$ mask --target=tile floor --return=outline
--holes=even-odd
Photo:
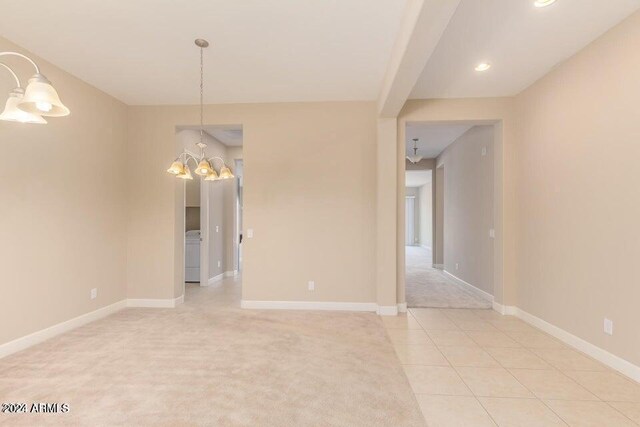
[[[511,316],[503,316],[491,310],[415,308],[398,317],[383,317],[382,320],[429,427],[477,426],[524,427],[532,426],[613,427],[640,426],[640,385],[520,320]]]

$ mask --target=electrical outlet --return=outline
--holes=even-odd
[[[609,319],[605,318],[604,319],[604,333],[609,335],[613,335],[613,321]]]
[[[309,281],[308,284],[308,290],[310,291],[314,291],[315,289],[315,282],[313,281]]]
[[[456,270],[460,269],[459,268],[459,264],[457,262],[455,265]]]
[[[490,229],[489,232],[489,237],[491,238],[495,238],[495,231],[494,229]]]
[[[486,147],[482,147],[482,151],[481,155],[484,156],[486,156],[487,152],[487,151]]]
[[[253,238],[253,229],[247,229],[247,238]]]
[[[219,231],[219,227],[217,224],[215,228],[216,233],[220,232]]]
[[[217,262],[217,267],[221,267],[221,262],[219,259]]]
[[[90,299],[95,299],[97,296],[97,288],[93,288],[92,290],[91,288],[90,295]]]

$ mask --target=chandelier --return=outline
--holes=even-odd
[[[205,154],[205,150],[207,146],[203,141],[204,130],[203,121],[203,49],[209,46],[208,40],[200,39],[196,39],[195,43],[200,49],[200,141],[196,144],[200,149],[199,155],[191,152],[186,149],[174,160],[167,172],[181,179],[190,180],[194,179],[188,164],[191,160],[195,166],[195,173],[204,178],[205,181],[211,181],[234,178],[230,168],[225,163],[223,159],[219,157],[213,157],[207,158]],[[213,166],[216,160],[221,162],[220,173],[216,172]]]
[[[36,72],[28,81],[26,88],[22,88],[20,80],[12,68],[4,63],[0,62],[0,67],[5,69],[11,74],[15,81],[16,87],[10,92],[3,111],[0,115],[0,120],[25,123],[44,124],[48,122],[41,116],[59,117],[69,115],[70,111],[61,101],[56,91],[49,80],[40,72],[40,68],[33,60],[26,56],[16,52],[5,51],[0,53],[0,56],[15,56],[26,60],[32,64]]]
[[[414,149],[414,154],[406,157],[411,163],[415,164],[421,161],[423,157],[423,156],[417,154],[418,149],[417,146],[418,138],[414,138],[413,140],[414,142],[414,146],[413,151]]]

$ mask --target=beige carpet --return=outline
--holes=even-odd
[[[185,304],[175,309],[127,309],[26,350],[0,360],[0,402],[27,402],[69,403],[71,410],[66,414],[0,414],[0,425],[75,425],[98,426],[130,425],[257,426],[424,426],[424,421],[412,391],[378,317],[368,313],[281,311],[247,311],[238,308],[240,284],[231,278],[213,287],[188,286]]]
[[[491,308],[491,302],[483,298],[481,294],[463,286],[457,284],[446,278],[439,270],[432,268],[431,252],[419,246],[406,246],[406,265],[405,288],[407,303],[408,307],[447,308]]]

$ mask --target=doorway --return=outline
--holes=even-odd
[[[204,295],[200,292],[194,292],[195,287],[223,286],[224,279],[237,277],[241,268],[240,255],[241,199],[240,183],[242,174],[242,166],[238,174],[238,165],[242,165],[242,126],[205,126],[202,136],[199,127],[181,126],[176,128],[177,147],[181,150],[186,150],[199,158],[200,148],[197,144],[202,141],[206,146],[204,150],[214,169],[219,173],[224,165],[230,168],[234,177],[229,179],[206,180],[193,173],[193,179],[184,179],[185,192],[184,203],[185,224],[184,233],[184,287],[186,295]],[[232,280],[230,286],[240,287],[240,280]],[[240,293],[239,289],[226,294],[237,295],[239,305]],[[189,164],[192,171],[196,165]]]
[[[425,249],[408,242],[405,248],[405,293],[408,307],[419,308],[490,308],[492,304],[493,278],[493,250],[491,230],[493,226],[493,126],[482,124],[452,124],[410,123],[405,131],[407,155],[405,166],[407,183],[405,189],[405,197],[420,195],[409,183],[410,175],[427,170],[432,178],[429,182],[429,192],[430,228],[428,262]],[[405,220],[410,222],[412,214],[405,211]],[[405,209],[417,210],[405,202]],[[412,225],[405,223],[405,227],[408,231]]]

